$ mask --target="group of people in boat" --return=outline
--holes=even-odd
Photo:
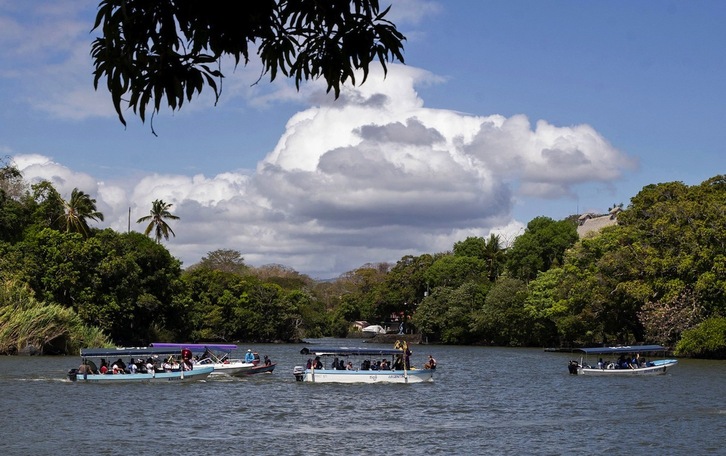
[[[110,364],[103,358],[101,358],[99,367],[96,369],[94,364],[84,360],[78,369],[78,374],[127,374],[146,373],[169,372],[184,370],[188,371],[193,369],[193,363],[191,357],[184,357],[183,355],[181,362],[174,357],[170,357],[160,362],[157,357],[150,357],[145,360],[140,358],[135,361],[132,357],[127,364],[120,358],[116,361]]]
[[[397,356],[392,365],[388,359],[384,359],[375,361],[367,360],[362,361],[359,370],[403,370],[405,365],[405,369],[410,369],[409,358],[407,355],[404,360],[401,356]],[[339,360],[336,356],[331,365],[330,369],[335,370],[355,370],[352,361]],[[306,368],[318,370],[326,368],[318,355],[314,359],[308,358]],[[429,358],[423,369],[436,369],[436,360],[429,354]]]
[[[601,369],[635,369],[648,366],[645,358],[640,356],[640,354],[630,355],[622,354],[615,362],[604,361],[601,357],[598,362],[597,367]]]

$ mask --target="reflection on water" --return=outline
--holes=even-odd
[[[682,360],[670,374],[656,377],[604,378],[570,376],[566,371],[570,354],[545,353],[541,350],[476,347],[414,346],[413,363],[423,364],[429,352],[439,361],[434,383],[411,385],[349,385],[297,383],[291,369],[305,361],[299,353],[301,345],[252,345],[262,355],[266,354],[279,364],[273,373],[243,378],[223,378],[188,384],[150,384],[94,385],[67,382],[65,372],[80,361],[72,357],[0,357],[0,393],[3,409],[2,438],[3,455],[112,454],[251,454],[260,455],[368,453],[403,454],[650,454],[720,454],[721,438],[726,427],[726,361]],[[361,345],[361,341],[345,341],[347,346]]]

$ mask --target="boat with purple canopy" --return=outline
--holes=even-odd
[[[155,342],[150,345],[154,347],[185,349],[197,354],[193,361],[195,366],[214,366],[213,375],[228,375],[240,377],[262,373],[272,373],[276,365],[270,361],[268,357],[265,357],[265,362],[261,361],[259,354],[248,350],[251,356],[249,360],[236,358],[231,358],[231,353],[238,349],[237,345],[233,344],[201,343],[171,343]]]

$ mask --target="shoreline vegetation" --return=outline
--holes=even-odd
[[[184,221],[170,213],[171,204],[155,199],[149,216],[138,220],[152,237],[133,231],[125,233],[89,226],[89,221],[104,220],[91,196],[75,188],[70,201],[64,201],[50,182],[27,183],[9,161],[0,160],[0,353],[72,354],[84,347],[142,346],[154,341],[274,343],[325,337],[346,338],[364,323],[399,328],[415,343],[563,348],[644,344],[671,346],[677,356],[726,359],[726,176],[716,176],[694,187],[675,182],[647,185],[627,205],[615,204],[604,214],[575,214],[560,221],[538,216],[514,240],[492,233],[487,237],[470,237],[455,243],[450,251],[404,256],[395,263],[371,263],[327,281],[317,281],[279,263],[255,267],[246,264],[241,252],[233,249],[217,249],[186,269],[164,246],[174,232],[164,219],[175,221],[174,231],[184,230]],[[590,216],[610,221],[596,230],[579,230]],[[372,339],[388,343],[399,335],[387,334]]]

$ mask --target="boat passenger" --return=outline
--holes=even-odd
[[[625,354],[621,354],[616,364],[617,364],[617,368],[623,369],[628,368],[628,363],[625,358]]]
[[[146,363],[146,367],[147,373],[151,374],[155,373],[155,366],[154,361],[152,358],[148,358]]]
[[[255,360],[254,355],[251,350],[252,349],[248,349],[246,354],[245,355],[244,361],[247,363],[251,363]]]
[[[313,364],[314,369],[323,369],[324,367],[321,361],[319,356],[316,356],[314,361]]]
[[[428,361],[424,366],[425,369],[436,369],[436,360],[431,356],[433,355],[429,355],[429,357]]]
[[[381,361],[380,369],[383,370],[390,370],[390,364],[388,360],[386,359],[385,359]]]
[[[127,373],[132,374],[136,374],[138,369],[137,365],[134,362],[133,364],[133,359],[132,362],[129,363],[127,367]]]
[[[77,372],[80,376],[81,375],[93,374],[93,370],[89,364],[85,361],[83,361],[81,365],[79,367]]]
[[[312,360],[312,358],[310,358],[307,360],[306,369],[311,369],[313,365]]]
[[[605,364],[602,358],[599,358],[598,364],[598,368],[600,369],[604,369],[605,368]]]
[[[354,370],[353,365],[351,361],[349,361],[347,365],[346,370],[350,370],[350,371]]]
[[[102,358],[100,363],[100,367],[99,370],[100,374],[106,374],[108,371],[108,365],[105,359],[103,358]]]
[[[338,369],[339,365],[339,361],[337,357],[335,357],[332,364],[331,369],[336,370]]]
[[[267,355],[265,355],[264,358],[264,365],[267,366],[271,365],[272,364],[271,361]]]

